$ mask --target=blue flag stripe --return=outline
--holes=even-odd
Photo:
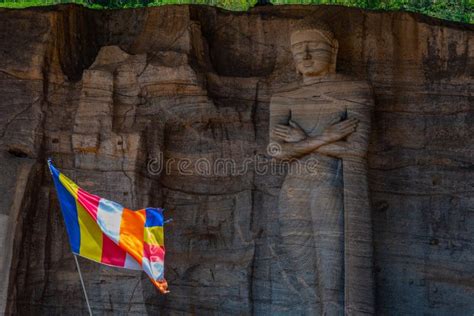
[[[146,218],[145,227],[163,226],[163,213],[162,209],[154,208],[146,208]]]
[[[59,171],[50,164],[50,168],[58,195],[58,198],[65,222],[68,235],[72,250],[73,253],[80,254],[80,230],[76,205],[76,201],[74,198],[61,183],[59,179]]]

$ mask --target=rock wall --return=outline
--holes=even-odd
[[[79,314],[87,312],[53,186],[44,160],[51,156],[58,167],[86,190],[135,209],[147,206],[163,206],[174,221],[166,227],[167,266],[166,273],[172,293],[162,297],[142,273],[115,269],[80,260],[94,314],[290,314],[300,302],[287,300],[286,292],[292,287],[279,275],[279,259],[273,250],[279,228],[275,205],[284,173],[260,169],[271,164],[265,148],[268,142],[269,97],[281,88],[297,80],[288,45],[291,23],[309,15],[330,21],[340,42],[338,72],[367,78],[374,87],[376,103],[369,158],[369,175],[373,214],[377,310],[380,315],[470,315],[474,309],[474,283],[473,112],[474,27],[435,20],[414,14],[370,12],[333,6],[303,6],[261,7],[246,13],[232,13],[209,7],[172,6],[134,10],[94,11],[70,5],[28,10],[0,10],[0,178],[0,307],[8,314]],[[209,173],[205,162],[233,161],[235,166]]]

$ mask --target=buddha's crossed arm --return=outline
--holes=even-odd
[[[286,103],[284,98],[277,97],[272,99],[270,106],[270,143],[277,144],[279,149],[271,152],[272,156],[279,159],[299,158],[312,152],[323,146],[339,140],[347,136],[355,131],[358,120],[353,118],[340,122],[329,127],[320,135],[309,138],[296,122],[291,121],[290,116],[291,110],[290,105]]]
[[[373,96],[372,91],[369,85],[365,83],[357,83],[357,89],[351,93],[351,96],[341,101],[347,102],[347,118],[349,119],[353,118],[358,120],[357,128],[355,132],[349,135],[346,139],[324,145],[317,148],[316,151],[322,154],[339,158],[365,158],[367,154],[372,113],[373,109]]]

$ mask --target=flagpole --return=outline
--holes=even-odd
[[[91,309],[89,302],[88,297],[84,283],[82,275],[79,264],[77,259],[77,255],[75,254],[73,254],[78,272],[85,297],[88,309],[90,316],[92,316],[93,315]]]

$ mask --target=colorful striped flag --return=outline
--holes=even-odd
[[[48,164],[53,178],[73,253],[97,262],[111,266],[144,271],[149,277],[154,285],[163,293],[167,293],[167,283],[164,277],[164,259],[165,255],[163,221],[163,210],[159,208],[148,208],[134,211],[125,208],[119,204],[86,192],[54,167],[49,159]]]

